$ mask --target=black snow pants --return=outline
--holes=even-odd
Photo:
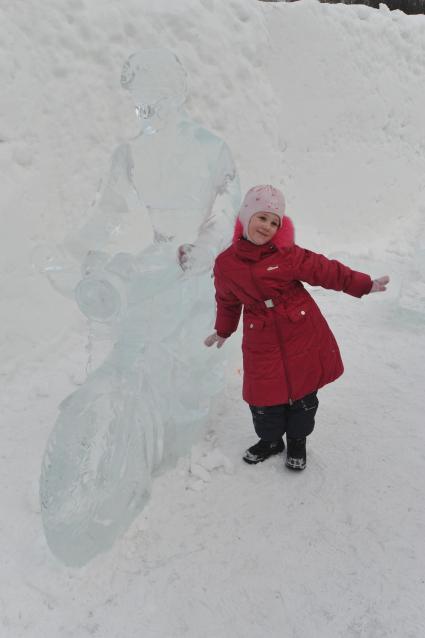
[[[250,405],[255,430],[259,438],[266,441],[276,441],[282,438],[285,432],[288,438],[303,438],[309,435],[314,430],[315,416],[319,403],[317,396],[317,392],[313,392],[296,401],[291,404],[282,404],[270,406],[258,406]]]

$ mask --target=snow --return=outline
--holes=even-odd
[[[42,6],[29,0],[0,7],[0,65],[3,84],[0,113],[0,197],[3,232],[0,239],[2,426],[0,635],[9,638],[70,637],[227,638],[270,636],[306,637],[417,638],[424,636],[424,459],[422,403],[425,347],[424,314],[402,311],[397,303],[402,281],[414,258],[415,242],[424,229],[425,105],[425,18],[360,6],[324,5],[308,0],[289,4],[236,0],[155,0],[124,0],[119,4],[97,0],[46,0]],[[224,347],[228,360],[226,393],[215,407],[208,434],[176,468],[156,479],[149,504],[115,547],[80,570],[64,569],[49,553],[42,534],[37,492],[41,458],[60,401],[84,380],[90,349],[87,326],[72,302],[60,298],[31,268],[32,252],[41,241],[57,241],[84,219],[116,145],[135,131],[131,102],[119,86],[120,68],[131,52],[154,45],[173,48],[189,72],[190,114],[227,141],[237,162],[244,190],[256,183],[274,183],[284,190],[300,244],[338,258],[375,276],[388,273],[392,278],[388,292],[360,300],[323,290],[313,291],[341,346],[346,372],[342,379],[321,391],[316,429],[309,441],[307,470],[291,474],[279,456],[259,466],[243,465],[240,453],[255,440],[247,406],[241,400],[239,337]]]

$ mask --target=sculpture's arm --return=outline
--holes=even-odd
[[[133,166],[130,148],[128,144],[122,144],[114,151],[108,176],[102,183],[100,188],[92,205],[88,221],[76,231],[69,234],[64,241],[64,246],[69,254],[80,263],[86,256],[89,251],[98,251],[104,249],[108,241],[114,233],[118,232],[120,225],[125,221],[124,217],[131,209],[131,199],[136,194],[132,179]]]
[[[67,297],[73,297],[75,288],[82,275],[86,275],[95,268],[101,268],[108,262],[109,256],[103,251],[114,232],[118,232],[121,224],[125,223],[127,214],[137,203],[139,198],[132,180],[133,164],[129,145],[123,144],[116,149],[112,156],[109,174],[103,182],[88,213],[89,220],[78,229],[68,234],[61,244],[43,244],[38,247],[33,258],[35,268],[47,277],[53,287]]]
[[[179,258],[181,266],[185,270],[205,271],[211,268],[217,255],[230,245],[233,236],[235,220],[240,206],[240,188],[239,179],[234,161],[228,146],[223,141],[217,160],[213,186],[216,195],[209,211],[199,228],[197,237],[193,245],[185,244],[179,248]]]

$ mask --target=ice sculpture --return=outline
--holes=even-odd
[[[148,498],[152,476],[186,452],[205,427],[211,398],[221,386],[221,375],[217,355],[202,347],[203,338],[212,325],[214,310],[211,270],[214,256],[230,242],[234,219],[240,200],[239,184],[231,152],[222,140],[192,120],[183,109],[186,96],[186,73],[177,58],[169,50],[148,49],[132,55],[124,66],[120,84],[132,93],[142,130],[135,138],[119,146],[113,155],[110,173],[98,195],[88,222],[77,232],[67,237],[61,247],[43,253],[44,269],[54,287],[67,295],[73,291],[81,311],[92,321],[109,323],[113,345],[110,353],[78,390],[63,401],[43,459],[40,488],[42,518],[47,541],[54,554],[68,566],[82,566],[98,553],[108,548],[140,511]],[[116,251],[117,238],[134,238],[138,215],[145,212],[150,220],[154,237],[142,252]],[[177,256],[181,245],[190,259],[182,269]]]

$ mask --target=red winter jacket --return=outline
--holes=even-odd
[[[242,343],[244,374],[243,387],[243,397],[250,405],[263,406],[289,403],[306,395],[333,381],[343,373],[343,365],[335,338],[314,300],[302,285],[301,281],[350,294],[359,297],[370,292],[372,281],[368,275],[354,271],[339,262],[294,245],[279,249],[272,243],[260,246],[241,238],[217,257],[214,269],[217,308],[216,329],[218,335],[227,338],[236,330],[243,306],[243,339]]]

